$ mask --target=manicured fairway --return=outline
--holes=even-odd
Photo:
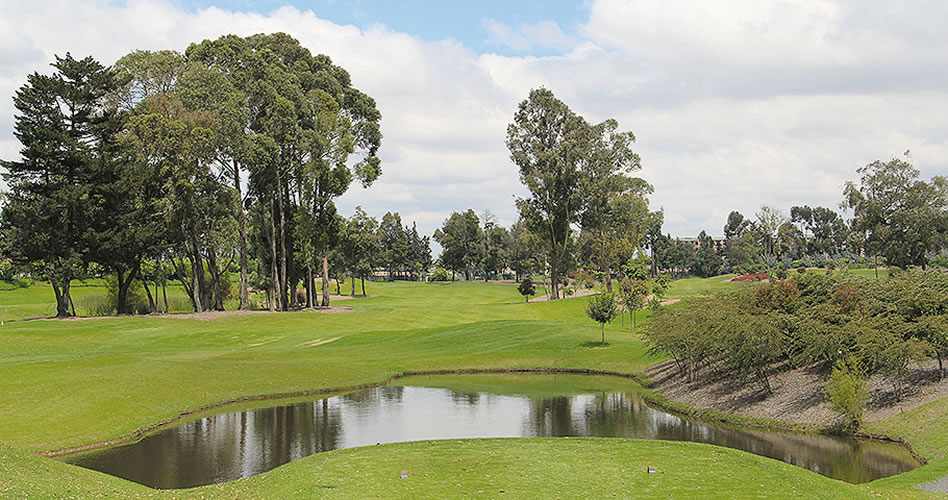
[[[196,407],[248,396],[292,393],[377,383],[407,371],[470,369],[545,368],[590,369],[635,374],[656,360],[647,358],[642,342],[617,320],[606,328],[606,346],[599,346],[599,327],[582,313],[587,298],[524,304],[514,285],[474,283],[368,283],[370,297],[335,303],[352,310],[333,312],[256,313],[209,320],[154,317],[27,321],[8,312],[0,337],[0,497],[41,496],[111,497],[120,496],[286,498],[299,494],[349,497],[384,496],[462,496],[461,491],[486,496],[629,496],[639,490],[661,496],[755,496],[848,498],[870,495],[870,487],[847,485],[788,465],[734,451],[686,443],[655,443],[606,440],[502,440],[401,444],[318,454],[251,479],[194,490],[160,493],[125,481],[28,454],[26,450],[50,450],[114,439]],[[48,289],[0,289],[0,306],[34,313],[52,299]],[[705,289],[732,286],[718,278],[674,283],[667,296],[690,298]],[[645,460],[666,473],[655,476],[636,475]],[[877,487],[884,497],[896,494],[885,486],[910,487],[892,480]],[[914,472],[927,480],[942,467],[936,464]],[[939,441],[927,452],[943,457],[948,444]],[[941,429],[946,418],[935,415],[932,429]],[[915,490],[902,489],[898,496],[914,497]],[[398,479],[399,470],[409,470],[408,480]],[[905,437],[924,439],[925,433]],[[92,287],[82,293],[101,293]]]

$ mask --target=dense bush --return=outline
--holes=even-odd
[[[830,408],[841,415],[842,430],[855,431],[861,425],[863,410],[868,398],[868,392],[866,388],[866,379],[857,361],[851,356],[837,361],[832,373],[826,386],[825,391],[830,403]]]
[[[652,351],[666,353],[674,358],[684,376],[694,381],[700,369],[719,368],[738,377],[753,377],[769,393],[768,373],[778,363],[801,366],[817,363],[835,364],[839,359],[852,357],[868,374],[879,373],[887,378],[899,396],[911,364],[930,356],[938,359],[941,374],[948,349],[948,274],[937,272],[905,271],[885,279],[859,278],[846,273],[808,273],[769,283],[750,284],[741,289],[698,299],[687,308],[668,308],[657,312],[643,333]]]
[[[429,277],[429,281],[448,281],[449,279],[448,273],[445,268],[441,267],[437,267],[431,274]]]

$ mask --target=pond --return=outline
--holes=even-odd
[[[404,379],[397,385],[384,386],[306,402],[208,415],[153,434],[136,443],[62,458],[67,462],[158,488],[185,488],[251,476],[316,453],[336,449],[416,440],[504,437],[589,436],[702,442],[738,449],[797,465],[830,477],[856,483],[901,473],[919,465],[905,448],[892,444],[819,435],[764,431],[692,421],[647,406],[640,397],[636,385],[628,380],[611,377],[568,375],[457,375]]]

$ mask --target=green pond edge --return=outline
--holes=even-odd
[[[830,427],[739,415],[697,408],[668,398],[653,388],[654,384],[643,374],[590,369],[552,368],[524,368],[484,369],[471,368],[467,369],[407,371],[393,374],[382,381],[348,386],[238,397],[192,408],[140,428],[116,438],[50,450],[33,450],[35,454],[48,457],[61,457],[80,454],[137,442],[148,436],[208,412],[219,413],[239,404],[241,409],[252,408],[247,403],[263,402],[270,403],[282,400],[289,403],[295,400],[307,400],[313,396],[328,396],[385,386],[399,379],[415,377],[446,375],[533,374],[603,376],[623,378],[635,381],[642,389],[640,396],[648,405],[677,416],[708,423],[723,424],[730,426],[802,433],[844,436],[898,444],[906,448],[920,466],[927,465],[927,460],[916,452],[910,443],[903,439],[880,434],[861,432],[841,434]]]

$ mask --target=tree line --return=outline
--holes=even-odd
[[[723,230],[724,239],[719,244],[703,230],[698,236],[698,246],[667,235],[657,235],[654,254],[658,267],[678,275],[691,274],[705,278],[731,271],[739,274],[805,267],[835,267],[844,264],[883,264],[904,269],[914,266],[925,268],[933,262],[944,265],[948,260],[942,252],[948,245],[948,179],[937,175],[929,181],[921,180],[907,153],[905,157],[873,162],[857,170],[860,180],[845,184],[840,208],[853,214],[850,220],[828,207],[791,206],[789,215],[769,205],[762,206],[752,219],[736,211],[730,212]]]
[[[143,281],[143,263],[156,262],[155,270],[170,268],[185,288],[195,311],[222,309],[230,263],[239,270],[239,308],[248,309],[251,284],[267,293],[270,310],[317,304],[316,276],[322,276],[322,305],[329,305],[329,255],[340,246],[348,223],[336,213],[334,201],[356,183],[369,187],[380,175],[381,115],[371,97],[352,86],[348,73],[324,55],[314,55],[287,34],[228,36],[191,44],[186,51],[134,51],[108,68],[91,58],[56,57],[53,75],[33,73],[15,95],[15,135],[23,146],[20,160],[3,162],[8,188],[0,226],[0,241],[5,255],[21,268],[51,281],[59,317],[70,315],[70,281],[96,265],[117,277],[117,313],[127,313],[128,288]],[[424,239],[402,225],[397,214],[388,214],[378,226],[388,232],[377,240],[393,252],[417,251]],[[406,264],[401,256],[388,259],[392,271],[417,274],[423,264]],[[366,276],[359,259],[337,259],[349,274]],[[306,299],[296,298],[301,285]]]

